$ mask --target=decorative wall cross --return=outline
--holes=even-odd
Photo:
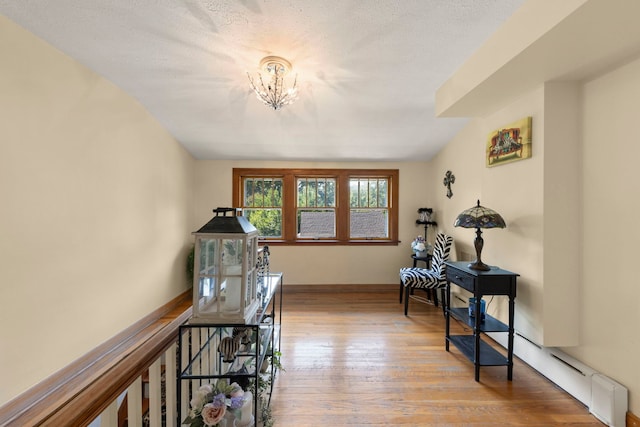
[[[450,170],[446,171],[443,183],[447,188],[447,192],[446,196],[450,199],[453,195],[451,188],[451,183],[452,185],[455,181],[455,177],[452,172]]]

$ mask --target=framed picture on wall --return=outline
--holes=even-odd
[[[486,148],[486,167],[492,167],[529,158],[532,156],[532,140],[531,136],[532,118],[529,116],[504,126],[489,133]]]

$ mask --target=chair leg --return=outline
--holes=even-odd
[[[402,303],[403,299],[403,293],[404,285],[401,280],[400,282],[399,297],[399,303]]]
[[[431,289],[432,299],[433,297],[433,302],[436,308],[437,306],[438,308],[438,293],[437,289],[433,288],[435,289]]]
[[[442,307],[443,311],[443,314],[446,318],[446,308],[449,304],[450,302],[446,300],[447,297],[445,288],[442,288],[440,289],[441,293]],[[434,291],[437,295],[437,289],[434,289]]]
[[[406,317],[408,314],[408,309],[410,294],[410,288],[409,288],[405,290],[404,295],[405,293],[404,300],[404,313]]]

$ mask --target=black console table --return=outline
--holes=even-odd
[[[445,262],[447,279],[445,308],[446,328],[446,338],[445,342],[446,350],[449,351],[449,343],[453,343],[475,366],[475,381],[479,381],[480,366],[507,366],[507,379],[512,381],[513,365],[513,342],[514,330],[513,326],[516,291],[516,279],[518,274],[495,267],[491,267],[490,271],[481,271],[470,269],[467,262]],[[504,295],[509,297],[509,320],[508,326],[485,313],[485,319],[481,319],[481,298],[486,295]],[[451,287],[452,283],[472,293],[476,300],[474,317],[469,317],[468,308],[451,308]],[[488,344],[482,341],[481,334],[488,332],[508,332],[507,356],[505,357],[498,351]],[[473,328],[473,335],[450,335],[450,316],[453,316]]]

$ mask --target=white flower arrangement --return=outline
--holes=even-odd
[[[241,415],[245,406],[251,405],[251,392],[245,392],[237,383],[227,384],[225,380],[219,380],[214,384],[204,384],[195,392],[190,402],[191,408],[189,415],[182,423],[194,427],[210,427],[219,426],[228,410],[238,419]]]
[[[423,236],[417,236],[417,238],[411,243],[411,247],[414,252],[422,252],[427,250],[427,246]]]

